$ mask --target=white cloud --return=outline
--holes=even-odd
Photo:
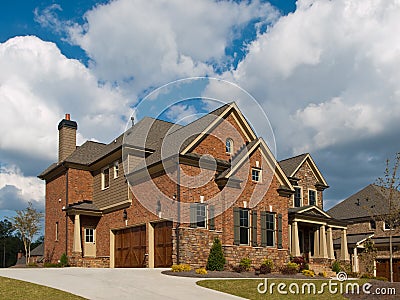
[[[32,202],[34,206],[43,209],[44,205],[45,186],[43,181],[35,177],[26,177],[17,166],[13,165],[9,166],[0,166],[0,209],[10,210],[23,209],[28,206],[28,202]]]
[[[73,119],[78,121],[79,136],[81,141],[93,137],[100,139],[110,139],[122,131],[124,125],[120,117],[127,113],[127,102],[120,92],[106,84],[100,86],[94,74],[77,60],[69,59],[62,55],[55,44],[43,41],[36,37],[30,36],[12,38],[4,43],[0,43],[0,104],[1,108],[0,129],[1,140],[0,145],[1,150],[20,154],[35,159],[55,160],[57,149],[57,124],[62,118],[66,112],[71,113]]]
[[[235,29],[241,28],[253,20],[261,18],[260,22],[273,22],[279,14],[267,3],[260,3],[260,1],[244,2],[204,0],[206,1],[186,0],[153,1],[145,0],[132,1],[126,0],[119,0],[97,6],[85,14],[86,23],[82,25],[66,25],[72,43],[76,44],[83,48],[91,59],[90,67],[101,79],[115,81],[132,89],[137,92],[149,87],[160,85],[178,78],[203,75],[210,75],[214,73],[211,63],[224,64],[228,59],[225,54],[226,47],[230,45],[234,37]]]
[[[191,105],[180,104],[176,104],[168,108],[166,115],[171,121],[184,125],[185,125],[199,118],[199,115],[195,107]]]

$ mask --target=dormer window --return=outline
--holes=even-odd
[[[110,182],[110,171],[109,167],[107,167],[102,170],[101,179],[102,186],[102,190],[109,188]]]
[[[226,153],[233,154],[233,140],[229,138],[226,141]]]
[[[258,169],[253,168],[252,171],[251,175],[252,177],[252,181],[255,182],[260,182],[261,180],[261,171],[262,170]]]

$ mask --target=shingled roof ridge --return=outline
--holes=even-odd
[[[298,158],[302,156],[306,156],[311,154],[308,152],[306,152],[292,157],[289,157],[285,159],[279,161],[279,162],[283,162],[289,160]]]

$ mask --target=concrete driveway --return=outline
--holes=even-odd
[[[188,278],[169,276],[161,274],[162,269],[99,269],[77,268],[25,268],[23,269],[0,269],[0,276],[8,277],[39,284],[63,290],[90,299],[139,299],[143,300],[164,299],[222,299],[243,299],[237,297],[218,292],[200,287],[195,284],[198,278]]]

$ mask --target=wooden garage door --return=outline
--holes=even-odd
[[[155,251],[154,267],[170,267],[172,264],[172,222],[166,221],[168,222],[154,223],[154,242]]]
[[[385,277],[389,280],[390,280],[390,264],[389,259],[385,259],[383,260],[377,260],[376,267],[376,276]],[[397,260],[393,260],[393,281],[398,282],[400,281],[400,260],[396,259]]]
[[[146,240],[146,226],[144,225],[115,231],[115,267],[119,268],[128,267],[145,267]]]

